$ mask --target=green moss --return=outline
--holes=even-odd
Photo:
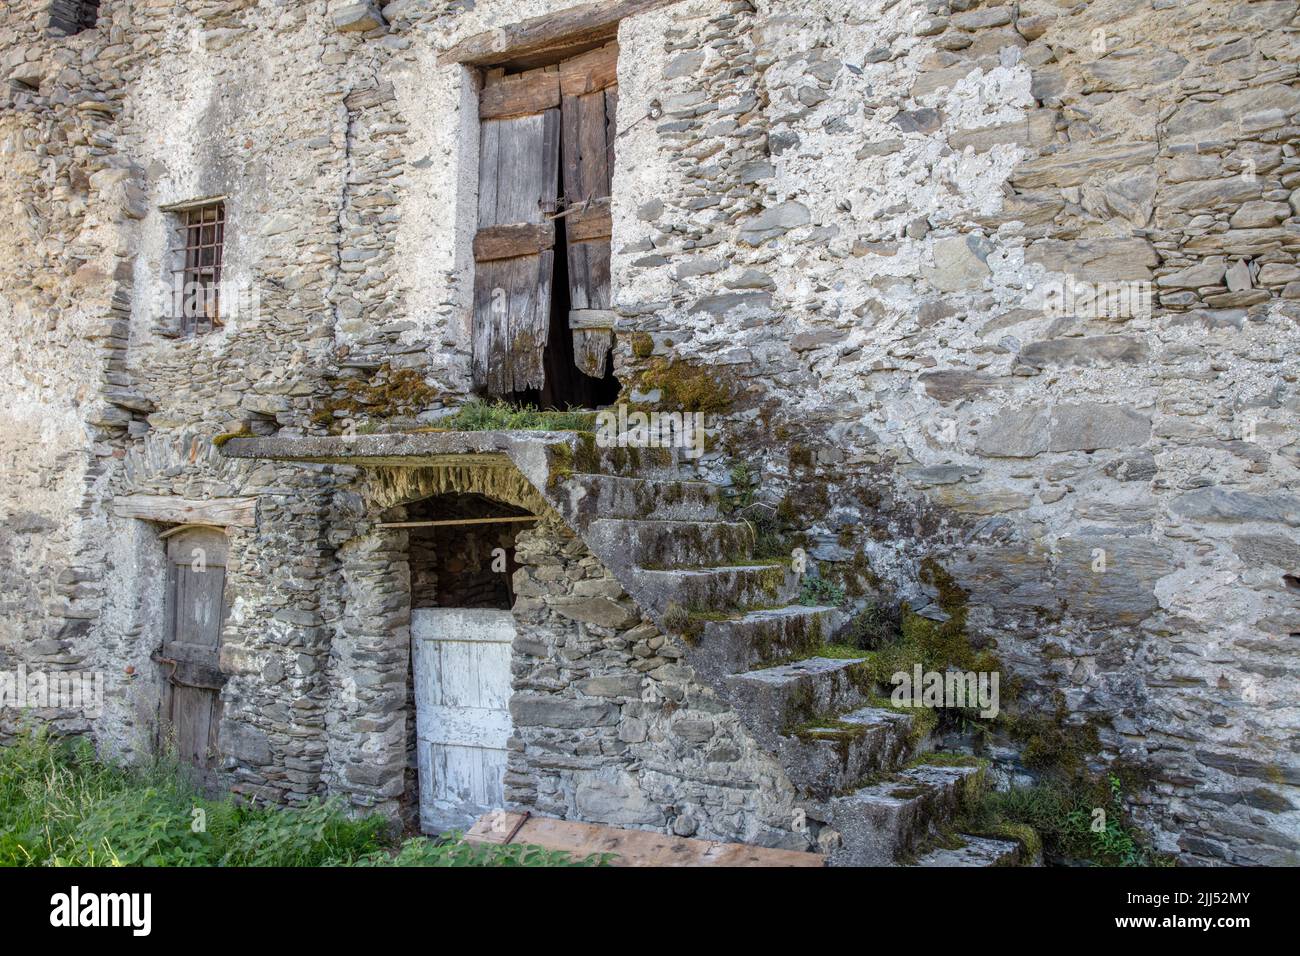
[[[242,437],[248,437],[253,434],[247,422],[240,423],[240,428],[234,431],[221,433],[213,437],[211,442],[214,447],[219,448],[232,439]]]
[[[341,431],[344,419],[388,419],[416,416],[444,398],[444,394],[427,382],[420,370],[411,368],[395,369],[386,363],[378,368],[368,380],[352,379],[344,381],[337,387],[335,397],[322,403],[311,417],[312,422],[336,432]]]
[[[653,337],[650,334],[643,331],[637,331],[632,334],[631,339],[631,347],[633,355],[639,358],[644,359],[649,357],[653,353],[655,345]]]
[[[671,410],[707,413],[722,413],[731,409],[736,399],[737,388],[719,367],[697,365],[678,359],[657,358],[642,372],[638,386],[641,391],[657,389],[661,392],[660,405]]]

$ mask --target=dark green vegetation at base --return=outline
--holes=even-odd
[[[604,861],[590,857],[576,862],[568,854],[533,846],[494,847],[468,844],[453,834],[436,840],[416,837],[403,840],[381,816],[349,817],[339,803],[314,801],[299,809],[256,807],[204,798],[176,760],[161,758],[140,766],[124,766],[99,758],[87,741],[59,742],[37,734],[0,749],[0,866],[546,866],[593,865]]]

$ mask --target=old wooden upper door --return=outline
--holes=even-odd
[[[502,807],[507,740],[512,729],[508,705],[511,692],[510,659],[515,630],[511,611],[490,609],[415,609],[411,615],[421,829],[430,833],[468,827],[484,810]]]
[[[167,628],[160,657],[168,681],[163,703],[165,721],[181,759],[197,768],[205,783],[210,782],[210,771],[215,768],[221,707],[220,692],[225,680],[218,663],[222,628],[226,611],[225,591],[227,548],[226,534],[213,528],[195,527],[180,530],[167,537]]]
[[[572,342],[555,343],[570,365],[591,378],[603,379],[613,336],[610,255],[611,225],[610,209],[615,133],[617,43],[612,42],[552,66],[512,74],[489,70],[480,97],[480,143],[478,217],[474,248],[476,277],[473,340],[473,384],[495,396],[546,387],[548,349],[555,334],[572,335]],[[568,312],[552,322],[557,221],[565,231]]]

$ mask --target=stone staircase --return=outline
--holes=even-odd
[[[665,454],[630,469],[627,455],[588,449],[589,470],[570,470],[567,460],[547,483],[543,493],[663,631],[679,635],[687,646],[689,663],[741,716],[758,742],[776,755],[802,797],[808,825],[832,865],[994,866],[1018,863],[1021,850],[1018,842],[948,833],[946,825],[981,768],[943,755],[928,755],[928,740],[917,739],[911,715],[872,705],[876,690],[865,676],[862,659],[817,656],[845,620],[838,608],[800,605],[800,577],[784,563],[753,559],[754,530],[724,513],[719,487],[684,473]]]

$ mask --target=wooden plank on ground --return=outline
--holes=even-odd
[[[253,527],[256,522],[256,497],[208,499],[204,500],[161,495],[142,495],[115,496],[111,505],[115,516],[173,524],[202,524],[224,527],[228,526]]]
[[[529,844],[568,852],[577,857],[599,854],[617,854],[611,862],[613,866],[633,866],[821,867],[826,863],[821,854],[685,838],[644,831],[491,810],[482,816],[466,834],[468,842]],[[511,835],[503,838],[502,834],[512,830]]]

